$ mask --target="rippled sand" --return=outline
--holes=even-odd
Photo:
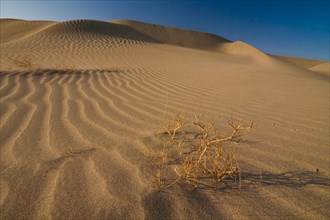
[[[129,21],[102,22],[85,20],[60,22],[1,19],[0,123],[1,157],[0,219],[278,219],[326,219],[330,218],[329,121],[329,82],[328,63],[298,59],[293,62],[288,58],[268,55],[243,42],[232,42],[211,34],[170,28]],[[188,185],[177,185],[159,192],[155,184],[155,163],[151,156],[155,151],[156,136],[165,120],[171,113],[180,112],[186,115],[204,114],[227,132],[226,120],[232,115],[236,118],[255,123],[255,127],[240,145],[235,146],[242,170],[242,190],[230,185],[215,190],[207,187],[194,190]],[[30,62],[31,68],[22,65],[23,60]]]

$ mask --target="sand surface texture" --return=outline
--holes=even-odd
[[[244,42],[235,42],[210,34],[165,27],[132,21],[112,21],[106,22],[87,20],[56,22],[1,19],[0,127],[1,148],[0,219],[326,219],[330,218],[329,121],[329,63],[309,60],[268,55]],[[225,120],[231,117],[254,123],[254,128],[241,144],[234,146],[242,171],[242,190],[233,183],[215,190],[211,187],[201,187],[194,190],[189,184],[180,184],[158,191],[155,181],[155,162],[152,156],[156,151],[156,138],[168,116],[177,112],[190,116],[204,114],[225,132],[230,132]]]

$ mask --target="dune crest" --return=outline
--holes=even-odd
[[[235,41],[237,42],[227,43],[223,44],[219,46],[219,51],[225,53],[229,54],[238,55],[248,56],[254,59],[265,62],[270,60],[273,59],[261,51],[254,47],[248,44],[241,41]]]
[[[0,28],[0,43],[6,43],[15,40],[17,40],[38,32],[54,24],[56,22],[44,21],[31,21],[12,19],[0,19]]]
[[[131,20],[113,20],[115,21],[108,21],[112,23],[127,25],[141,32],[146,34],[162,43],[184,47],[215,52],[231,54],[247,55],[258,60],[263,60],[270,59],[266,54],[252,46],[245,43],[241,41],[233,42],[223,37],[208,33],[203,32],[186,30],[182,29],[163,26],[150,24]]]
[[[129,26],[141,32],[146,34],[162,43],[184,47],[205,50],[216,51],[216,45],[225,42],[230,42],[230,41],[222,37],[213,34],[195,31],[186,30],[182,29],[169,27],[141,22],[130,20],[116,20],[108,22]]]
[[[318,65],[314,66],[310,68],[309,69],[309,70],[322,73],[329,76],[330,70],[330,64],[329,62],[326,62],[322,63]]]
[[[157,41],[146,35],[129,27],[121,25],[113,24],[112,23],[93,20],[71,20],[73,21],[68,21],[57,23],[43,31],[42,35],[43,34],[48,35],[58,34],[63,35],[73,35],[79,37],[86,35],[103,36],[115,37],[119,38],[126,39],[156,43]]]

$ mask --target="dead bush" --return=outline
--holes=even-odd
[[[251,129],[254,124],[247,125],[243,122],[234,122],[233,118],[227,121],[232,130],[231,134],[226,135],[216,128],[215,124],[206,120],[200,116],[195,116],[193,120],[189,120],[179,114],[175,114],[171,119],[159,137],[159,141],[161,149],[156,156],[157,160],[156,183],[158,188],[169,187],[177,183],[182,182],[187,183],[195,188],[201,185],[208,186],[212,185],[217,189],[220,182],[228,178],[236,179],[240,182],[240,170],[237,158],[234,149],[230,147],[230,143],[240,143],[242,135],[247,134]]]

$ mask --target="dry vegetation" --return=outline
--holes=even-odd
[[[19,58],[14,58],[10,59],[11,63],[15,66],[21,69],[23,69],[32,70],[36,68],[32,61],[30,57],[26,56],[23,57],[18,59]]]
[[[247,125],[243,122],[234,122],[233,118],[227,122],[232,129],[231,134],[226,135],[218,130],[213,122],[209,122],[202,117],[195,116],[194,120],[188,120],[179,114],[172,116],[171,122],[166,126],[165,131],[159,138],[161,142],[161,149],[157,156],[157,164],[156,181],[158,188],[169,187],[180,182],[187,183],[195,188],[199,186],[211,186],[217,189],[220,182],[228,178],[232,178],[238,181],[240,187],[240,168],[234,150],[229,147],[230,143],[240,143],[242,135],[247,134],[251,129],[254,124]]]
[[[58,71],[64,73],[73,73],[78,71],[78,72],[86,70],[91,70],[112,72],[116,72],[120,71],[118,69],[111,66],[105,66],[104,68],[98,69],[87,69],[77,68],[70,65],[64,64],[54,64],[53,66],[47,67],[42,67],[33,62],[31,57],[27,56],[24,56],[20,58],[14,58],[10,59],[10,61],[13,65],[15,70],[16,69],[22,69],[28,71],[38,71],[42,72],[47,71]]]

